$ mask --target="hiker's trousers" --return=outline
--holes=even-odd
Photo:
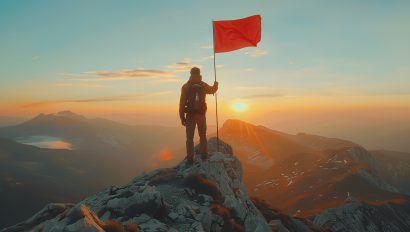
[[[207,145],[206,131],[207,127],[206,122],[206,118],[205,114],[186,114],[186,142],[187,158],[191,160],[194,156],[194,135],[196,126],[198,126],[198,132],[200,140],[200,150],[201,154],[208,154]]]

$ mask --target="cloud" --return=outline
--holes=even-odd
[[[72,83],[58,82],[60,83],[56,83],[52,84],[52,86],[59,87],[67,87],[84,88],[107,88],[112,86],[103,85],[94,83]]]
[[[75,73],[58,73],[58,75],[66,77],[68,79],[82,78],[87,77],[91,77],[93,76],[88,74],[82,73],[77,74]]]
[[[251,72],[255,70],[252,68],[247,68],[243,70],[246,70],[244,71]]]
[[[177,73],[182,72],[189,72],[191,68],[195,66],[200,68],[202,66],[198,64],[193,64],[191,58],[184,58],[179,62],[165,66],[166,70],[156,69],[145,69],[141,68],[135,69],[124,69],[117,71],[99,70],[95,71],[91,71],[80,73],[58,73],[63,76],[70,80],[74,80],[86,82],[105,81],[130,80],[152,80],[165,83],[168,82],[179,82],[182,80],[177,77]]]
[[[84,74],[90,75],[98,77],[98,79],[103,80],[124,80],[135,79],[139,80],[144,79],[168,78],[175,77],[175,74],[171,72],[161,70],[149,69],[126,69],[115,72],[100,70],[99,71],[85,72]]]
[[[202,58],[202,60],[211,60],[215,57],[212,55],[211,56],[207,56]]]
[[[77,74],[69,73],[59,73],[59,75],[65,76],[69,80],[74,80],[86,82],[105,81],[128,80],[156,80],[162,82],[173,82],[178,81],[175,72],[153,69],[125,69],[117,71],[108,71],[104,70],[90,71]]]
[[[246,55],[257,58],[257,57],[261,57],[267,55],[267,51],[265,50],[259,49],[255,49],[255,50],[247,52],[245,52]]]
[[[271,98],[284,97],[285,95],[281,93],[277,93],[279,92],[283,92],[283,90],[279,90],[276,88],[271,87],[267,86],[237,86],[233,88],[240,90],[240,91],[244,93],[249,93],[249,95],[244,96],[243,99],[247,99],[264,98]]]
[[[257,91],[264,90],[271,90],[275,89],[273,87],[265,86],[237,86],[234,88],[242,90],[259,90]]]
[[[161,91],[159,92],[143,93],[137,94],[125,95],[109,96],[97,97],[93,98],[75,99],[63,99],[57,100],[35,101],[22,104],[18,107],[23,108],[29,108],[42,106],[59,104],[66,103],[88,103],[107,102],[124,101],[135,100],[135,99],[151,97],[165,95],[172,93],[172,91]]]
[[[181,82],[184,80],[178,77],[174,77],[176,78],[169,77],[171,78],[166,78],[156,79],[152,81],[163,83],[177,82]]]
[[[188,72],[193,67],[201,67],[201,65],[195,64],[193,64],[191,59],[189,58],[184,58],[184,59],[177,63],[169,65],[166,66],[166,68],[173,70],[175,72]]]
[[[206,49],[212,49],[213,47],[213,45],[211,44],[207,44],[203,45],[199,48]]]

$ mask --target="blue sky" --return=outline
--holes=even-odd
[[[410,102],[410,1],[378,1],[373,0],[353,1],[320,0],[304,1],[278,0],[274,1],[67,1],[16,1],[6,0],[0,2],[0,105],[4,114],[32,114],[69,108],[85,112],[133,112],[130,108],[151,112],[166,111],[171,115],[176,108],[181,84],[188,78],[187,68],[192,65],[201,66],[205,82],[213,82],[212,51],[212,19],[234,19],[256,14],[262,15],[262,40],[258,48],[248,48],[229,53],[217,54],[218,78],[221,84],[220,94],[222,111],[229,117],[229,105],[241,100],[258,111],[276,105],[297,107],[304,103],[313,101],[334,106],[354,105],[358,102],[371,105],[380,103],[406,107]],[[136,72],[145,77],[132,77]],[[151,70],[147,73],[140,74],[141,70]]]

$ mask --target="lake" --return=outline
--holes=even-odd
[[[31,136],[17,139],[17,142],[23,143],[24,144],[31,145],[42,148],[57,149],[63,149],[72,150],[73,148],[72,144],[69,142],[61,138],[50,136],[43,136],[37,135],[35,136]]]

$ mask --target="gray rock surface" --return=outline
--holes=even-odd
[[[208,161],[202,162],[198,156],[193,166],[188,166],[184,160],[176,167],[155,170],[136,177],[127,185],[120,187],[112,186],[75,204],[49,204],[42,210],[26,221],[14,226],[2,230],[2,232],[19,231],[107,231],[115,225],[123,231],[256,231],[272,231],[266,220],[250,199],[242,180],[242,166],[238,159],[231,154],[224,154],[220,152],[212,152]],[[230,146],[222,143],[223,151],[232,153]]]
[[[292,217],[283,213],[279,210],[273,208],[267,204],[264,200],[257,198],[251,198],[254,204],[260,211],[268,222],[270,227],[271,227],[272,231],[279,232],[312,232],[310,231],[317,232],[329,232],[329,230],[323,229],[316,226],[310,221],[304,218],[300,218]]]
[[[313,223],[317,226],[323,229],[329,229],[335,232],[348,232],[352,231],[359,232],[406,232],[410,231],[410,208],[409,204],[397,204],[389,203],[381,205],[370,205],[366,203],[357,201],[352,201],[338,208],[329,209],[318,215],[314,218]]]
[[[378,188],[391,192],[399,192],[399,190],[391,185],[381,177],[380,173],[378,173],[378,167],[379,165],[377,161],[370,152],[363,148],[359,146],[355,147],[353,147],[348,150],[347,151],[347,155],[351,157],[354,160],[365,163],[369,165],[369,168],[361,170],[358,174],[368,182]]]

